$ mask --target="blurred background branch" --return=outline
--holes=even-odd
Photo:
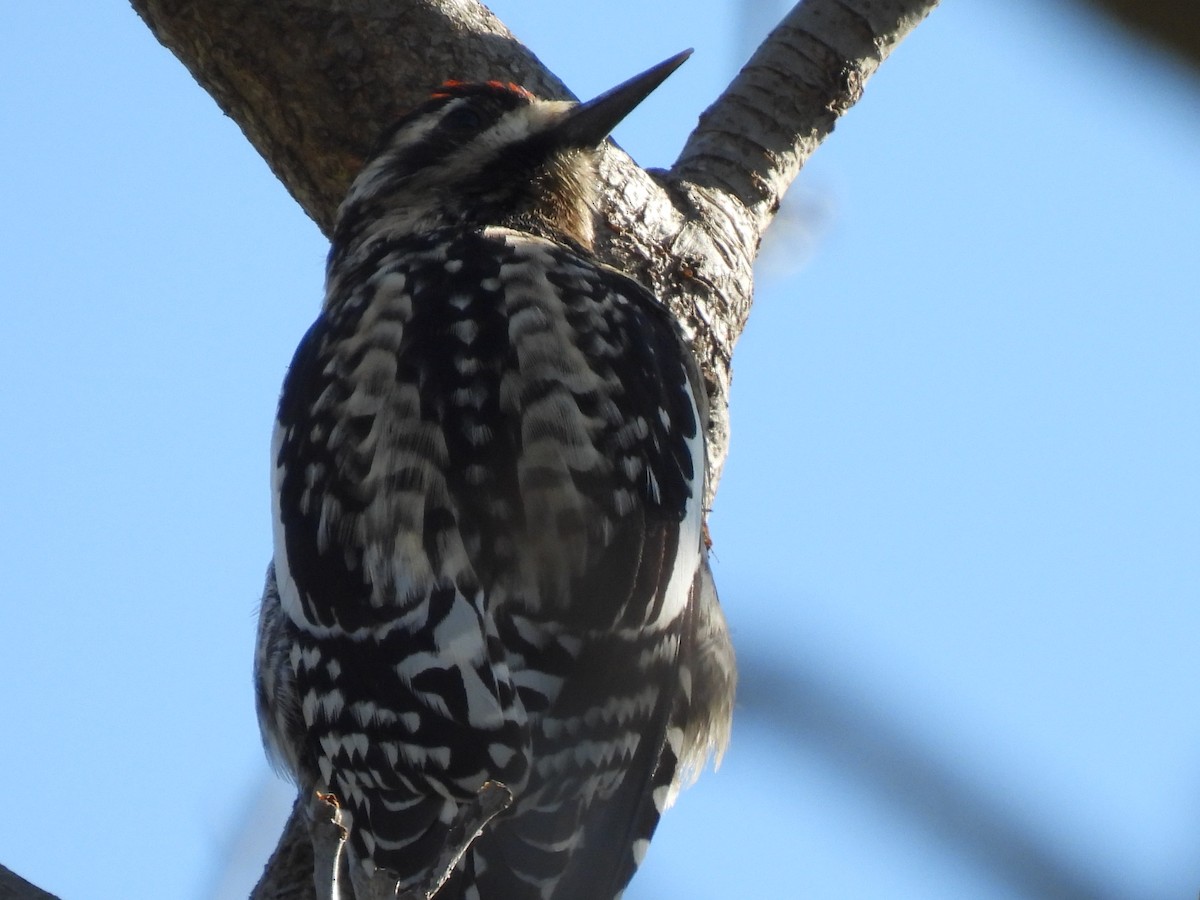
[[[1182,59],[1200,73],[1200,4],[1193,0],[1076,0],[1083,5],[1102,12],[1129,29],[1134,38],[1149,41]]]
[[[981,878],[1022,897],[1064,900],[1129,900],[1129,893],[1099,877],[1105,865],[1099,860],[1075,863],[1059,846],[1054,836],[1015,810],[1013,805],[988,787],[977,764],[972,771],[956,763],[928,735],[840,681],[837,671],[804,666],[795,659],[785,664],[755,652],[753,645],[739,654],[739,726],[761,725],[774,753],[793,757],[799,767],[814,753],[844,778],[854,781],[891,807],[901,821],[925,831],[951,854],[972,866]]]

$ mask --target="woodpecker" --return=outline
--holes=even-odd
[[[329,253],[323,310],[300,342],[283,384],[271,451],[274,551],[260,613],[256,666],[257,709],[268,753],[313,803],[335,809],[346,838],[339,857],[315,864],[319,896],[338,896],[346,872],[355,897],[436,897],[441,900],[609,900],[620,895],[641,861],[660,815],[678,788],[728,741],[735,678],[733,654],[708,567],[704,515],[706,398],[696,363],[675,318],[645,286],[599,260],[595,251],[597,152],[613,127],[687,58],[687,50],[587,103],[542,101],[513,84],[448,82],[386,132],[340,207]]]

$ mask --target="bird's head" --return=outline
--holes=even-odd
[[[589,102],[543,101],[514,84],[447,82],[423,104],[386,130],[377,149],[353,183],[337,214],[331,268],[340,255],[378,237],[393,239],[446,227],[508,226],[557,238],[566,238],[591,247],[596,185],[595,154],[612,129],[691,55],[689,50],[672,57]]]

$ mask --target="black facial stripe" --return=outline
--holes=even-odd
[[[392,143],[405,127],[440,109],[446,110],[439,124],[427,135],[407,152],[398,157],[395,163],[397,170],[411,173],[441,161],[456,150],[497,124],[505,114],[521,106],[528,105],[530,100],[512,90],[488,85],[464,85],[447,88],[387,131],[383,146]],[[454,121],[456,111],[468,104],[478,119],[470,128],[465,128]]]

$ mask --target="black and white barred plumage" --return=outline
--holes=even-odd
[[[613,125],[682,62],[681,55],[588,104],[542,102],[509,84],[447,85],[390,131],[339,210],[322,313],[301,342],[284,383],[272,451],[275,549],[260,620],[256,678],[260,722],[271,754],[310,793],[331,794],[345,815],[349,873],[360,900],[381,882],[402,892],[436,889],[438,862],[473,798],[490,782],[511,792],[512,803],[466,847],[438,900],[608,900],[623,891],[681,777],[727,740],[734,678],[732,653],[708,570],[703,532],[705,391],[674,318],[639,283],[598,262],[591,249],[595,151]]]

